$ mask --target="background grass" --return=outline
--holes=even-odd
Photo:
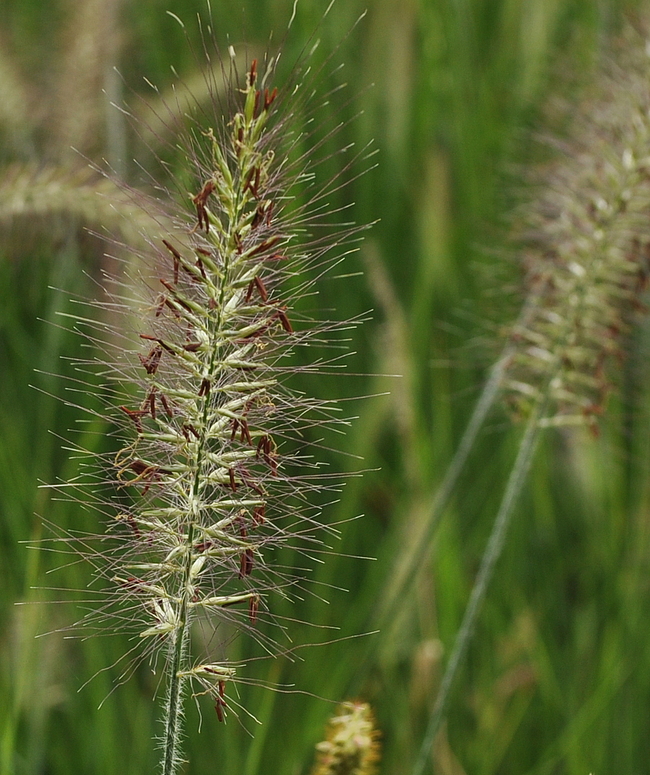
[[[380,152],[380,166],[349,187],[357,222],[380,220],[346,270],[366,277],[323,283],[322,297],[346,317],[374,307],[373,321],[355,333],[353,373],[404,375],[399,379],[352,376],[318,388],[338,397],[391,392],[353,406],[360,417],[341,445],[373,472],[350,481],[330,520],[366,515],[343,526],[340,548],[345,555],[376,556],[373,562],[334,556],[318,572],[319,581],[352,590],[332,593],[329,607],[309,599],[286,614],[341,628],[334,636],[351,636],[372,629],[376,610],[391,590],[404,548],[418,531],[498,346],[498,331],[516,311],[517,264],[507,244],[507,217],[525,194],[518,171],[539,153],[531,138],[551,94],[572,100],[580,83],[589,81],[624,16],[638,5],[610,0],[373,0],[365,20],[335,55],[351,88],[330,109],[346,118],[364,111],[344,132],[361,145],[373,137]],[[58,594],[37,590],[56,561],[21,544],[42,536],[42,518],[91,530],[87,515],[50,500],[37,486],[71,470],[58,440],[79,416],[50,395],[62,388],[48,373],[64,371],[79,342],[46,322],[68,308],[73,294],[91,294],[103,251],[81,228],[93,224],[94,212],[79,213],[55,196],[37,213],[9,185],[17,171],[50,165],[63,180],[84,163],[66,149],[73,143],[92,158],[110,157],[136,183],[134,156],[151,166],[152,158],[106,108],[102,88],[115,98],[149,93],[142,76],[164,88],[171,80],[170,65],[189,79],[197,64],[181,31],[165,9],[187,20],[190,38],[199,45],[193,18],[205,6],[198,0],[144,0],[105,3],[112,27],[92,2],[3,0],[0,33],[1,128],[0,246],[0,774],[151,773],[157,761],[149,738],[157,731],[156,678],[145,665],[98,709],[117,672],[106,671],[77,693],[90,675],[115,661],[128,645],[109,637],[81,642],[35,635],[74,620],[73,608],[42,603]],[[649,588],[650,534],[649,327],[642,323],[631,339],[618,397],[612,400],[598,440],[575,433],[548,435],[539,452],[450,707],[449,720],[431,758],[439,775],[569,775],[650,772],[646,725],[650,713]],[[303,651],[304,662],[259,662],[251,674],[337,701],[359,694],[373,704],[383,733],[383,773],[411,772],[445,657],[456,633],[521,431],[497,412],[482,434],[441,525],[434,551],[401,601],[398,615],[380,634]],[[241,702],[263,722],[252,740],[232,717],[224,729],[208,706],[199,736],[195,709],[188,708],[188,773],[305,773],[332,705],[307,694],[276,693],[254,686],[241,688]],[[281,40],[292,9],[285,0],[237,4],[213,1],[217,39],[265,47],[271,31]],[[340,0],[318,30],[323,52],[337,46],[365,6],[360,0]],[[326,3],[303,0],[286,46],[284,74],[318,24]],[[87,569],[71,565],[52,586],[85,584]],[[249,645],[237,641],[232,656],[246,655]],[[114,63],[124,75],[125,87],[110,75]]]

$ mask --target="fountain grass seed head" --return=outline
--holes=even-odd
[[[164,661],[165,689],[162,742],[164,775],[177,770],[184,694],[209,695],[219,721],[233,708],[228,685],[241,677],[241,666],[229,658],[228,645],[239,632],[254,638],[268,655],[291,650],[277,642],[288,626],[273,611],[273,596],[293,597],[304,587],[304,574],[277,562],[279,550],[288,546],[309,557],[330,549],[323,544],[329,529],[321,519],[321,506],[341,488],[341,475],[328,472],[318,458],[322,431],[348,425],[336,402],[308,397],[293,384],[296,373],[335,374],[348,352],[340,334],[355,323],[317,317],[315,282],[352,250],[361,228],[349,222],[330,227],[333,198],[344,184],[344,172],[319,185],[313,145],[331,141],[343,124],[318,122],[318,72],[294,70],[294,83],[283,90],[272,83],[278,58],[250,62],[241,78],[232,51],[219,67],[228,85],[225,98],[213,90],[214,113],[207,121],[202,111],[173,143],[184,150],[186,182],[176,182],[185,202],[173,206],[164,189],[161,198],[145,205],[160,225],[160,233],[149,237],[149,253],[124,260],[125,272],[106,278],[100,317],[79,317],[75,322],[94,352],[76,370],[91,374],[98,405],[91,417],[109,421],[109,451],[102,454],[77,447],[81,460],[78,477],[56,486],[65,497],[100,514],[108,524],[106,535],[67,534],[62,539],[94,565],[93,606],[77,625],[82,632],[122,631],[133,637],[138,652],[154,666]],[[346,170],[368,154],[344,148]],[[222,118],[222,107],[234,105],[230,117]]]
[[[541,172],[540,194],[524,211],[526,241],[524,262],[528,297],[526,310],[513,329],[514,352],[506,374],[505,385],[516,408],[524,411],[543,397],[548,401],[542,425],[587,425],[596,433],[598,417],[603,413],[612,384],[610,364],[624,358],[624,340],[638,311],[645,311],[643,297],[648,281],[650,246],[650,153],[650,90],[648,83],[650,48],[645,34],[629,26],[614,55],[590,92],[577,106],[573,106],[569,137],[560,144],[560,156]]]

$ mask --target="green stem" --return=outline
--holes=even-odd
[[[176,753],[178,746],[180,712],[182,689],[182,679],[179,675],[184,647],[186,628],[184,626],[177,631],[173,649],[173,657],[170,665],[169,686],[165,719],[165,734],[163,768],[163,775],[172,775],[176,759]]]
[[[164,744],[163,775],[170,775],[174,772],[180,735],[179,727],[182,709],[181,703],[183,684],[183,678],[180,674],[182,667],[183,656],[186,649],[186,642],[189,635],[188,604],[191,568],[193,559],[191,549],[194,538],[194,524],[190,521],[186,545],[188,549],[184,573],[183,593],[179,613],[179,626],[176,632],[172,650],[172,656],[169,663],[168,684],[168,693],[165,717],[165,735]]]
[[[385,597],[385,603],[376,621],[377,630],[385,630],[390,622],[394,621],[406,595],[425,559],[430,554],[432,545],[439,523],[482,427],[502,388],[503,378],[518,344],[511,340],[506,344],[499,358],[490,370],[488,379],[477,402],[454,456],[434,497],[426,520],[406,559],[402,561],[403,572],[396,579],[392,579]],[[537,303],[544,286],[543,285],[535,292],[530,294],[520,312],[514,331],[526,326]]]
[[[539,422],[546,404],[546,400],[539,400],[535,406],[530,416],[504,493],[469,601],[449,659],[429,721],[422,745],[412,775],[421,775],[424,769],[436,736],[442,722],[453,683],[470,641],[480,606],[484,598],[497,561],[502,551],[514,508],[530,468],[540,434]]]

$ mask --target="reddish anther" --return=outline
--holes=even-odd
[[[247,292],[245,299],[246,302],[250,301],[254,289],[256,288],[263,302],[266,302],[268,299],[268,292],[263,282],[259,276],[255,276],[251,281],[248,287]]]
[[[284,310],[278,308],[277,315],[281,323],[284,330],[288,333],[292,333],[293,329],[289,320]]]
[[[179,297],[177,292],[173,285],[163,279],[160,279],[161,284],[171,293],[175,301],[188,312],[192,311],[190,306],[184,301]],[[177,310],[170,303],[167,299],[166,302],[177,314]]]
[[[160,394],[160,399],[166,414],[170,420],[173,418],[173,412],[171,406],[168,401],[166,397],[162,394]]]
[[[265,240],[252,250],[250,252],[247,257],[253,257],[258,255],[270,249],[276,245],[283,238],[279,235],[275,235]]]
[[[260,525],[265,523],[265,505],[263,505],[258,507],[254,508],[252,517],[254,525]]]
[[[276,98],[278,92],[277,87],[274,87],[270,95],[268,89],[265,89],[264,94],[264,110],[268,110]]]
[[[257,59],[252,59],[250,70],[248,76],[248,80],[249,86],[253,86],[256,80],[257,74]]]
[[[238,472],[243,483],[252,489],[261,496],[265,497],[266,494],[261,486],[257,484],[253,478],[248,470],[243,466],[238,466]]]
[[[253,566],[253,549],[246,549],[244,553],[241,555],[239,577],[240,578],[251,575]]]
[[[234,470],[230,467],[228,470],[229,479],[229,483],[232,490],[234,493],[237,489],[237,485],[236,483]]]
[[[176,354],[172,347],[163,340],[150,335],[144,334],[139,334],[140,338],[149,341],[154,341],[158,343],[158,345],[171,354],[174,355]]]
[[[208,550],[214,546],[214,542],[209,540],[210,541],[204,541],[199,543],[195,545],[194,549],[198,552],[204,552]]]
[[[249,618],[252,625],[256,624],[259,607],[259,597],[251,597],[249,600]]]
[[[140,355],[139,356],[140,361],[148,374],[155,374],[158,368],[162,354],[162,348],[159,346],[155,346],[149,353],[146,358]]]
[[[129,463],[129,468],[139,476],[144,476],[148,478],[154,478],[159,476],[162,474],[170,475],[172,472],[168,469],[153,465],[148,464],[138,458]]]
[[[155,317],[159,317],[167,301],[167,297],[161,294],[158,299],[155,310]]]
[[[261,452],[264,456],[268,454],[269,444],[269,437],[266,435],[264,435],[259,438],[257,446],[256,454],[256,458],[259,458]]]
[[[253,118],[257,117],[260,99],[260,92],[258,89],[255,93],[254,105],[253,110]]]
[[[120,586],[122,586],[127,589],[137,589],[140,585],[144,583],[143,580],[139,579],[135,577],[129,577],[126,581],[120,582]]]
[[[197,266],[203,278],[203,279],[207,281],[207,276],[205,270],[204,265],[200,258],[198,258],[196,262],[196,266]]]
[[[126,515],[126,520],[134,534],[139,538],[141,537],[141,532],[138,527],[137,523],[133,516],[129,514]]]
[[[243,442],[245,439],[252,447],[252,439],[249,427],[246,419],[242,418],[240,421],[240,429],[241,427],[240,440]]]
[[[210,379],[204,378],[201,383],[198,394],[199,397],[208,396],[210,392],[211,384]]]
[[[149,393],[145,399],[141,407],[141,411],[143,411],[143,414],[150,413],[153,419],[156,420],[156,388],[153,386]]]
[[[240,439],[243,443],[245,440],[252,445],[252,439],[248,424],[245,418],[237,418],[232,420],[232,429],[230,439],[232,442],[235,438],[238,430],[240,431]]]
[[[143,428],[141,420],[142,417],[148,414],[148,411],[138,410],[132,410],[124,406],[118,407],[133,421],[135,426],[138,433],[143,433]]]
[[[253,290],[255,286],[254,281],[255,280],[251,280],[248,286],[246,295],[244,299],[245,303],[249,302],[252,296]]]
[[[263,282],[259,276],[256,276],[254,279],[255,287],[256,285],[261,298],[265,303],[268,299],[268,293],[266,288]]]
[[[218,694],[215,700],[215,709],[219,721],[223,723],[225,716],[225,711],[227,707],[225,699],[225,681],[221,680],[218,683]],[[210,670],[206,668],[207,672],[215,672]]]
[[[270,225],[273,209],[273,203],[269,201],[261,203],[257,208],[251,223],[251,229],[256,229],[263,221],[267,226]]]
[[[244,188],[243,186],[244,191],[251,189],[251,193],[252,192],[251,183],[254,173],[254,168],[250,168],[247,173],[244,182]]]
[[[174,262],[173,269],[174,284],[178,283],[179,266],[181,265],[182,261],[180,253],[171,245],[171,243],[164,239],[162,241],[165,246],[172,254]]]
[[[206,207],[207,201],[210,195],[216,188],[215,184],[213,180],[208,180],[203,186],[197,195],[192,198],[192,200],[196,207],[198,224],[199,229],[205,228],[206,233],[209,232],[210,224],[208,213]]]
[[[258,198],[260,179],[260,170],[259,166],[250,169],[247,175],[244,187],[244,190],[249,190],[254,197]],[[257,215],[257,213],[253,220],[253,225]],[[256,228],[254,224],[252,228]]]
[[[173,471],[157,466],[148,464],[141,460],[135,459],[129,463],[127,467],[133,471],[136,475],[136,479],[131,482],[132,484],[138,481],[145,481],[146,485],[142,493],[144,495],[148,492],[153,482],[158,481],[162,475],[171,475]]]
[[[260,205],[256,210],[253,218],[251,222],[251,229],[254,230],[263,222],[265,215],[265,211],[263,205]]]
[[[188,442],[190,441],[190,433],[198,440],[200,439],[200,435],[196,429],[191,423],[186,423],[181,426],[181,431]]]
[[[256,458],[259,458],[260,454],[261,454],[264,460],[271,469],[274,476],[277,476],[277,465],[275,453],[275,445],[272,439],[269,435],[263,435],[258,442],[256,454]]]

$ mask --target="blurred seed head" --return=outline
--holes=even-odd
[[[329,720],[325,740],[317,744],[317,761],[311,775],[373,775],[380,757],[379,732],[376,728],[374,717],[369,704],[357,700],[340,704],[336,714]]]
[[[638,312],[645,312],[643,298],[650,276],[650,49],[645,33],[629,27],[590,93],[580,104],[571,106],[572,118],[568,139],[559,145],[559,157],[539,172],[540,195],[523,212],[521,228],[525,243],[524,264],[528,310],[510,333],[516,346],[505,381],[510,400],[518,412],[525,412],[536,400],[549,399],[543,425],[589,425],[595,430],[613,385],[612,372],[624,359],[625,339]]]

